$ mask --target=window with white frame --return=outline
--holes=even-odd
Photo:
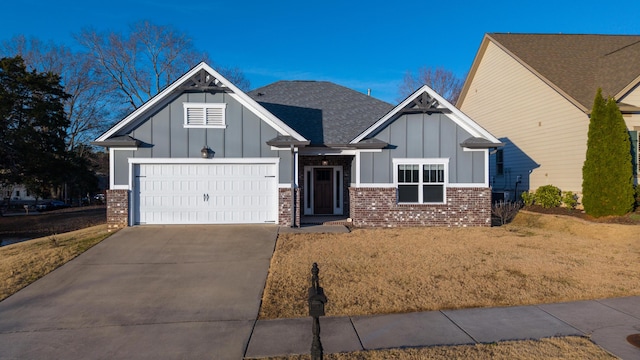
[[[396,178],[398,203],[416,203],[421,204],[438,203],[440,204],[445,203],[446,195],[447,171],[448,162],[447,159],[404,159],[402,160],[394,160],[394,165],[396,172]]]
[[[187,127],[226,128],[226,119],[225,115],[226,111],[226,104],[222,103],[184,103],[184,126]]]

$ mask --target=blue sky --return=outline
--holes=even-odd
[[[420,66],[444,67],[463,77],[469,70],[484,34],[488,32],[640,34],[640,1],[617,1],[614,6],[601,1],[478,1],[347,1],[277,1],[198,0],[182,1],[152,0],[115,0],[95,2],[91,1],[64,0],[52,1],[34,0],[29,2],[9,1],[0,6],[0,42],[19,34],[73,46],[73,34],[87,27],[103,30],[125,30],[129,24],[141,20],[149,20],[160,25],[171,25],[191,36],[199,50],[207,51],[214,61],[225,66],[239,66],[255,88],[280,80],[327,80],[366,93],[370,88],[374,97],[396,104],[399,86],[406,71],[416,71]]]

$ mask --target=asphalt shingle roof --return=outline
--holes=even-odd
[[[248,95],[311,142],[311,145],[328,145],[346,144],[378,120],[392,109],[392,105],[359,92],[333,83],[324,81],[281,81],[250,91]]]
[[[522,34],[492,33],[487,35],[497,44],[510,52],[586,108],[591,109],[596,91],[598,87],[602,87],[604,96],[613,96],[617,94],[633,81],[640,76],[640,36],[634,35],[590,35],[568,34]]]

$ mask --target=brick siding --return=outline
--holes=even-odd
[[[129,190],[106,190],[107,220],[108,232],[115,231],[128,226],[129,206]]]
[[[278,224],[282,226],[291,226],[291,211],[292,207],[291,198],[291,188],[279,188],[279,205]],[[299,226],[300,224],[300,197],[299,195],[300,193],[299,189],[296,189],[296,197],[298,201],[296,201],[296,225]]]
[[[447,192],[447,204],[440,205],[426,204],[397,204],[396,188],[350,188],[351,210],[350,212],[354,227],[390,227],[413,226],[445,226],[450,227],[485,226],[491,226],[491,192],[489,188],[458,188],[448,187]]]

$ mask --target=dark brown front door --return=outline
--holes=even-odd
[[[316,168],[314,171],[313,193],[314,199],[314,214],[333,214],[333,168]]]

